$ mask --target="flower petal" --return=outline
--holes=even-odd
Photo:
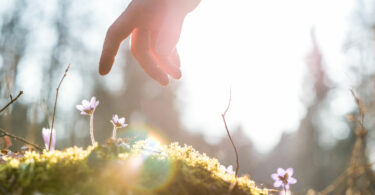
[[[83,111],[84,109],[85,108],[81,105],[76,105],[76,107],[79,111]]]
[[[219,167],[219,171],[220,170],[224,172],[226,171],[226,168],[222,165],[220,165]]]
[[[289,184],[293,184],[297,183],[297,179],[293,178],[294,177],[290,177],[289,176],[288,181]]]
[[[279,187],[284,183],[282,181],[278,180],[279,181],[275,181],[273,185],[275,187]]]
[[[285,174],[285,170],[281,168],[278,168],[277,170],[277,174],[280,176],[284,177]]]
[[[96,97],[94,96],[93,96],[90,101],[90,105],[95,105],[96,101]]]
[[[286,183],[285,188],[287,191],[290,187],[290,185],[288,184],[287,185]]]
[[[50,141],[51,130],[46,128],[43,128],[42,130],[42,134],[46,149],[48,149]],[[52,131],[52,135],[51,146],[50,151],[54,151],[56,139],[56,134],[55,130]]]
[[[118,118],[118,122],[122,124],[126,123],[125,122],[125,118],[123,117],[119,119]]]
[[[272,179],[276,181],[279,180],[280,180],[279,177],[280,176],[276,173],[275,173],[271,175]]]
[[[47,138],[49,138],[49,134],[50,130],[45,128],[42,129],[42,134],[44,142],[46,143],[49,139]]]
[[[294,172],[293,168],[287,168],[289,169],[285,169],[287,170],[285,171],[288,175],[290,178],[292,176]]]
[[[84,107],[88,107],[90,104],[91,103],[87,100],[82,100],[82,106]]]

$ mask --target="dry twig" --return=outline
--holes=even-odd
[[[25,143],[26,144],[30,145],[42,151],[43,149],[39,146],[28,141],[21,137],[19,137],[10,133],[9,133],[3,129],[1,128],[0,127],[0,132],[4,135],[8,136],[14,139],[14,140],[18,140]]]
[[[63,76],[60,81],[57,88],[56,89],[56,95],[54,104],[54,108],[52,120],[50,132],[51,132],[50,135],[50,139],[48,149],[49,152],[50,150],[52,140],[52,136],[54,125],[56,110],[57,101],[58,99],[59,89],[63,81],[67,74],[67,73],[69,70],[71,64],[68,64],[68,65]]]
[[[13,97],[10,93],[10,99],[11,101],[0,110],[0,114],[2,112],[13,103],[16,101],[17,101],[17,100],[23,93],[23,91],[20,91],[16,97],[14,99]]]
[[[231,101],[231,91],[230,89],[230,94],[229,101],[228,105],[226,109],[222,115],[222,117],[225,127],[227,134],[234,149],[236,157],[236,168],[235,175],[236,179],[238,177],[239,165],[239,157],[237,149],[233,141],[228,128],[226,121],[225,116],[230,107]]]

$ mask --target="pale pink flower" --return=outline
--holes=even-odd
[[[81,105],[77,105],[76,108],[80,111],[81,111],[82,116],[83,115],[92,115],[94,112],[97,106],[99,105],[99,101],[96,101],[96,97],[92,97],[90,101],[90,102],[87,100],[83,100]]]
[[[99,101],[96,100],[96,97],[92,97],[90,101],[84,100],[82,101],[82,105],[77,105],[76,108],[80,111],[82,115],[89,115],[90,117],[90,136],[92,143],[93,147],[95,145],[94,132],[93,126],[94,116],[94,112],[96,108],[99,104]]]
[[[123,128],[128,126],[128,124],[125,124],[125,119],[126,121],[125,117],[119,118],[117,114],[113,115],[113,116],[111,121],[113,125],[117,128]]]
[[[49,147],[50,140],[51,140],[51,144],[50,149],[49,151],[53,151],[55,150],[55,146],[56,136],[55,129],[53,129],[52,134],[52,139],[50,139],[51,134],[51,130],[48,128],[43,128],[42,130],[42,134],[46,149],[50,148]]]
[[[112,139],[116,139],[117,129],[127,127],[128,125],[129,124],[125,124],[125,117],[119,118],[117,114],[113,115],[111,122],[112,123],[114,127],[113,130]]]
[[[296,179],[292,177],[292,176],[294,172],[293,168],[289,168],[285,170],[281,168],[278,168],[277,171],[278,172],[271,175],[271,176],[275,181],[273,185],[275,186],[273,187],[282,187],[285,191],[289,189],[290,188],[290,184],[294,184],[298,181]]]

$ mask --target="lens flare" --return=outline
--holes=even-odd
[[[176,172],[176,163],[170,159],[164,151],[162,146],[169,142],[167,138],[156,128],[149,125],[141,124],[130,126],[127,130],[117,133],[121,137],[128,137],[133,146],[138,141],[143,141],[143,144],[140,149],[140,154],[128,157],[116,171],[121,174],[121,179],[126,187],[136,191],[153,192],[161,190],[170,184]]]

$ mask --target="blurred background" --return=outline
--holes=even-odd
[[[271,174],[279,167],[294,167],[298,182],[293,188],[295,193],[304,194],[310,189],[321,190],[333,182],[350,164],[356,136],[355,132],[356,124],[346,118],[352,114],[357,115],[358,111],[349,89],[354,90],[365,106],[365,119],[364,124],[368,131],[362,149],[366,163],[375,162],[375,49],[375,1],[371,0],[265,0],[261,1],[247,0],[203,0],[199,7],[186,18],[178,48],[182,63],[182,80],[174,81],[167,87],[161,87],[144,73],[130,53],[128,39],[124,41],[111,73],[105,77],[98,76],[98,64],[103,41],[107,29],[126,7],[130,1],[118,0],[103,1],[97,0],[54,0],[48,1],[0,0],[0,107],[8,103],[10,94],[16,95],[20,89],[25,92],[17,102],[0,115],[0,127],[43,146],[41,129],[50,125],[57,86],[67,65],[71,62],[71,68],[61,87],[56,115],[57,149],[75,145],[84,147],[90,144],[88,125],[88,117],[80,115],[74,106],[94,95],[101,102],[95,113],[95,138],[102,144],[111,134],[113,125],[109,122],[113,114],[125,116],[130,126],[120,131],[120,135],[125,135],[129,132],[152,134],[165,143],[174,142],[191,145],[198,150],[218,159],[225,165],[235,165],[235,155],[227,136],[221,116],[227,106],[231,89],[232,103],[226,118],[240,157],[240,174],[247,174],[260,185],[272,187]],[[359,180],[364,192],[373,193],[375,188],[374,165]],[[12,150],[17,151],[23,144],[13,140]],[[342,194],[338,187],[335,193]]]

